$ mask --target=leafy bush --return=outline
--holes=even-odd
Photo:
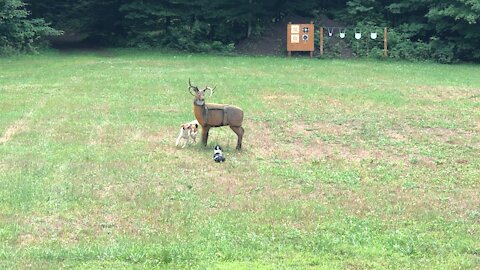
[[[42,19],[32,19],[28,18],[29,13],[25,8],[25,4],[19,0],[2,0],[0,3],[0,33],[3,33],[0,37],[0,54],[13,54],[19,52],[33,52],[46,43],[44,37],[58,35],[62,33],[52,28]]]
[[[168,13],[162,5],[147,1],[145,2],[133,2],[123,5],[120,10],[124,16],[124,25],[127,35],[127,46],[144,48],[157,47],[165,47],[172,48],[177,50],[195,52],[228,52],[234,48],[227,42],[223,42],[218,40],[214,33],[212,24],[205,20],[198,19],[185,13],[181,14],[173,13]]]

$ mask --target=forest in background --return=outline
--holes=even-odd
[[[392,58],[415,60],[433,60],[444,63],[465,62],[480,62],[480,1],[476,0],[349,0],[292,1],[280,0],[261,1],[257,0],[156,0],[107,0],[103,1],[89,0],[0,0],[0,54],[4,55],[38,50],[47,46],[52,36],[56,36],[56,40],[71,41],[80,41],[93,46],[118,47],[137,47],[141,48],[164,47],[183,51],[200,52],[231,52],[239,41],[261,35],[270,24],[277,22],[292,14],[315,19],[322,15],[340,22],[347,27],[363,29],[389,27],[389,53]]]

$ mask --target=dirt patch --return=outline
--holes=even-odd
[[[360,163],[364,161],[373,161],[378,160],[394,164],[414,165],[437,169],[438,165],[433,158],[417,154],[408,153],[396,148],[390,148],[382,149],[371,146],[355,137],[359,124],[355,122],[339,125],[334,123],[318,121],[313,124],[302,122],[291,123],[289,126],[277,125],[267,122],[255,122],[255,129],[250,131],[250,138],[257,138],[250,148],[258,159],[287,159],[294,164],[300,164],[324,159]],[[408,126],[403,128],[395,128],[385,131],[386,135],[394,140],[404,142],[409,141],[413,138],[424,139],[430,139],[450,144],[464,144],[466,139],[473,140],[474,137],[460,131],[438,128],[420,130]],[[334,138],[351,137],[352,144],[345,144]],[[458,135],[459,131],[464,137]]]
[[[25,233],[27,234],[20,234],[17,238],[17,242],[20,247],[27,247],[34,243],[38,242],[38,238],[37,240],[35,236],[31,235],[33,234]]]
[[[449,139],[451,137],[456,137],[461,136],[460,132],[459,131],[445,128],[440,128],[436,127],[438,128],[425,128],[420,131],[425,135],[432,136],[433,136],[437,139],[441,139],[445,141]]]
[[[307,159],[314,160],[320,160],[325,158],[336,159],[340,159],[348,161],[360,162],[361,161],[366,160],[383,159],[381,160],[389,159],[392,161],[398,162],[397,158],[387,156],[385,152],[381,151],[377,151],[360,148],[353,148],[350,146],[345,145],[336,143],[328,143],[317,139],[311,145],[310,152]]]
[[[308,123],[298,121],[293,123],[291,129],[290,127],[290,132],[294,134],[299,134],[309,136],[315,134],[322,133],[335,136],[343,136],[347,135],[352,134],[353,131],[348,127],[344,125],[338,125],[333,123],[325,122],[315,122],[310,124]]]
[[[415,189],[405,189],[400,186],[392,187],[387,187],[378,189],[378,194],[384,194],[384,198],[378,198],[370,202],[372,208],[377,214],[382,215],[388,220],[392,220],[409,219],[424,215],[441,215],[446,218],[450,218],[455,220],[462,219],[468,219],[471,213],[477,211],[480,206],[480,202],[477,190],[469,188],[455,191],[440,191],[430,187],[419,187]],[[386,213],[384,209],[390,209]]]
[[[256,157],[263,159],[271,158],[281,147],[281,146],[277,139],[277,131],[274,125],[268,122],[255,122],[255,129],[249,130],[248,138],[252,138],[251,139],[253,143],[250,143],[251,147],[248,151],[254,152]]]
[[[397,141],[406,141],[407,139],[407,137],[403,134],[400,132],[396,130],[387,130],[385,133],[388,137]]]
[[[21,119],[8,127],[4,133],[2,137],[0,137],[0,145],[9,141],[13,138],[15,134],[26,131],[28,131],[28,127],[26,123],[25,119]]]
[[[478,211],[480,208],[480,198],[479,194],[478,189],[474,188],[468,188],[459,190],[451,194],[452,195],[443,200],[442,206],[446,208],[446,207],[451,208],[456,215],[464,219],[470,218],[473,213],[478,217]],[[477,223],[480,223],[480,218],[476,218]]]
[[[132,140],[139,141],[143,141],[151,143],[159,142],[163,142],[167,140],[170,137],[168,133],[169,132],[161,131],[137,130],[133,131],[131,131],[128,136],[130,136]],[[171,138],[173,143],[174,142],[176,138],[175,136],[179,134],[172,135]]]
[[[108,137],[107,129],[106,125],[102,124],[103,125],[97,125],[95,128],[95,134],[92,136],[91,137],[89,141],[89,145],[98,145],[107,144],[108,142],[108,140],[107,135]]]
[[[285,100],[290,101],[296,101],[301,99],[301,96],[288,94],[267,94],[269,95],[264,95],[262,98],[268,102],[269,101],[284,102]]]
[[[285,55],[286,49],[286,37],[287,33],[286,26],[289,20],[285,18],[281,20],[270,24],[265,26],[263,33],[259,36],[253,36],[249,38],[243,40],[236,44],[235,48],[235,52],[240,54],[255,55]],[[306,23],[310,21],[309,19],[306,19]],[[305,20],[305,17],[300,19]]]
[[[205,210],[208,215],[222,214],[226,211],[233,211],[243,213],[257,213],[256,218],[258,223],[269,224],[286,225],[300,229],[307,229],[313,227],[317,224],[319,216],[314,208],[310,207],[310,203],[326,205],[328,202],[323,192],[314,192],[306,193],[302,191],[303,187],[299,185],[294,186],[282,187],[273,186],[269,183],[265,182],[261,182],[251,183],[243,181],[238,182],[234,180],[230,181],[228,181],[218,183],[215,188],[203,191],[201,197],[214,198],[214,204],[209,207]],[[290,209],[288,211],[298,211],[298,215],[284,214],[285,209]],[[219,189],[219,184],[223,187]],[[204,203],[208,205],[208,200]],[[208,192],[204,196],[204,192]]]
[[[398,163],[401,158],[381,150],[369,149],[360,146],[356,147],[332,141],[325,141],[319,137],[323,135],[331,137],[338,137],[349,136],[353,134],[356,127],[356,123],[350,123],[343,125],[339,125],[327,122],[316,122],[313,124],[309,124],[302,122],[295,122],[288,129],[288,134],[292,134],[294,138],[292,147],[285,145],[283,155],[292,159],[295,161],[302,162],[314,160],[321,160],[327,158],[337,160],[342,159],[348,161],[352,161],[359,162],[363,160],[383,159]]]
[[[480,94],[480,89],[470,88],[471,87],[451,86],[441,86],[437,85],[433,86],[429,85],[421,85],[415,87],[415,92],[411,94],[412,98],[419,99],[425,99],[430,101],[439,102],[449,100],[455,100],[470,99],[474,98]]]
[[[406,125],[405,126],[399,127],[385,131],[386,135],[393,139],[401,141],[406,141],[412,139],[428,140],[442,143],[455,144],[461,144],[470,142],[475,136],[475,132],[458,129],[452,129],[439,127],[427,128],[417,128]]]
[[[313,160],[332,159],[341,159],[351,161],[359,162],[366,159],[385,159],[397,163],[405,158],[379,150],[366,149],[334,142],[326,142],[317,137],[319,133],[335,136],[343,136],[351,134],[354,131],[346,125],[337,125],[332,123],[322,122],[317,122],[313,125],[302,122],[294,122],[290,127],[282,128],[266,123],[256,123],[256,128],[251,136],[262,139],[256,141],[255,145],[256,149],[252,149],[258,158],[269,159],[280,157],[289,160],[293,163],[300,163],[309,162]]]
[[[12,139],[15,135],[19,133],[28,131],[29,129],[29,125],[28,123],[32,117],[35,111],[45,106],[46,101],[45,100],[41,100],[34,109],[31,110],[27,113],[20,119],[15,122],[8,127],[7,128],[0,139],[0,144],[2,144],[6,143]]]
[[[331,196],[336,197],[332,203],[334,203],[341,208],[346,210],[346,212],[359,217],[363,217],[371,215],[374,213],[374,208],[366,199],[364,195],[357,191],[345,189],[336,189],[332,191]]]
[[[93,146],[100,145],[113,145],[117,146],[124,145],[130,142],[145,142],[149,144],[149,148],[153,149],[157,148],[160,144],[165,143],[169,140],[171,140],[173,145],[178,134],[173,134],[173,131],[169,132],[163,131],[153,131],[129,126],[123,127],[113,127],[106,123],[102,123],[95,126],[93,131],[89,139],[88,144]]]
[[[139,230],[131,221],[130,217],[123,216],[112,212],[107,209],[98,208],[87,212],[78,212],[66,217],[58,215],[40,216],[33,216],[25,220],[26,225],[29,229],[29,232],[18,236],[16,241],[18,245],[41,244],[51,242],[58,242],[62,244],[69,245],[75,244],[87,238],[94,238],[107,235],[122,235],[126,234],[139,235]]]

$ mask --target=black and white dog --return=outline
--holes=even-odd
[[[213,160],[216,162],[223,162],[225,161],[225,157],[223,155],[222,150],[220,146],[221,145],[217,145],[214,147],[214,151]]]

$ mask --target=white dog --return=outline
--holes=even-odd
[[[190,139],[192,139],[192,143],[196,143],[196,137],[198,133],[198,128],[199,124],[197,120],[195,120],[188,123],[182,124],[180,130],[180,132],[176,141],[176,146],[180,145],[179,144],[182,139],[184,140],[182,148],[184,148],[190,141]]]

